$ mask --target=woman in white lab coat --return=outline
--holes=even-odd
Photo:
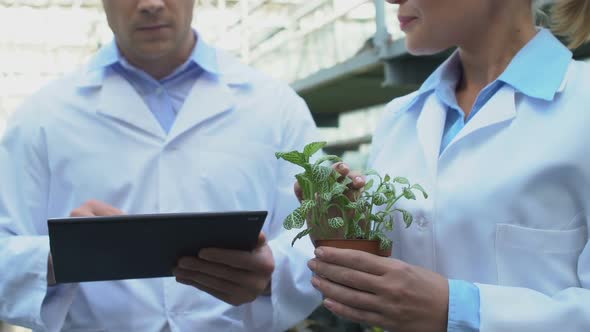
[[[531,0],[400,0],[388,2],[399,5],[399,22],[406,33],[408,50],[415,54],[431,54],[456,45],[458,50],[428,78],[418,91],[390,102],[374,138],[369,167],[394,176],[404,176],[424,186],[431,197],[402,203],[414,216],[415,223],[408,229],[399,228],[392,233],[395,259],[377,257],[359,252],[322,247],[316,250],[317,257],[308,264],[316,274],[312,282],[325,296],[324,305],[337,315],[398,331],[590,331],[590,151],[590,65],[572,59],[572,52],[558,41],[549,30],[535,27]],[[590,36],[590,0],[557,0],[551,16],[556,33],[568,37],[570,49],[579,46]]]

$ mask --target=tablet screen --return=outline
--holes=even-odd
[[[172,271],[180,257],[197,255],[200,249],[210,247],[244,250],[254,250],[268,211],[236,211],[238,212],[157,214],[48,219],[50,245],[56,281],[62,283],[161,277],[172,276]]]

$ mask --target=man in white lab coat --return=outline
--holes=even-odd
[[[305,264],[311,254],[309,240],[295,249],[290,246],[291,234],[282,229],[282,219],[298,204],[292,193],[292,178],[297,170],[274,159],[274,152],[301,148],[315,137],[315,127],[305,103],[292,90],[241,64],[229,55],[208,46],[191,28],[194,0],[103,0],[105,11],[116,41],[100,50],[87,66],[45,87],[26,101],[9,122],[0,149],[0,320],[44,331],[283,331],[305,317],[319,304],[319,295],[309,285],[310,273]],[[46,221],[51,217],[224,210],[268,210],[269,214],[256,250],[250,253],[210,249],[202,250],[198,257],[183,257],[175,271],[176,278],[162,278],[54,285]]]

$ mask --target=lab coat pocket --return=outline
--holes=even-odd
[[[549,230],[529,228],[510,224],[498,224],[496,230],[496,260],[499,285],[530,288],[550,295],[569,287],[579,287],[580,283],[577,273],[577,266],[578,258],[588,239],[586,225],[570,230]]]

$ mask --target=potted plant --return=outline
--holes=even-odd
[[[392,241],[386,236],[385,231],[392,231],[397,218],[403,220],[406,228],[412,224],[413,218],[409,212],[396,206],[397,202],[403,198],[412,200],[416,199],[416,193],[421,193],[425,199],[429,196],[419,184],[412,184],[404,177],[381,176],[376,171],[370,170],[362,171],[368,180],[362,191],[348,191],[348,186],[352,181],[349,177],[343,177],[330,166],[324,163],[342,161],[339,157],[332,155],[324,155],[314,161],[313,156],[325,146],[327,142],[314,142],[305,146],[303,151],[277,152],[275,156],[304,168],[304,172],[296,175],[296,179],[302,190],[302,199],[299,207],[286,217],[283,224],[286,229],[300,229],[307,223],[307,228],[297,234],[292,243],[309,234],[315,246],[327,246],[361,250],[387,257],[391,255]]]

